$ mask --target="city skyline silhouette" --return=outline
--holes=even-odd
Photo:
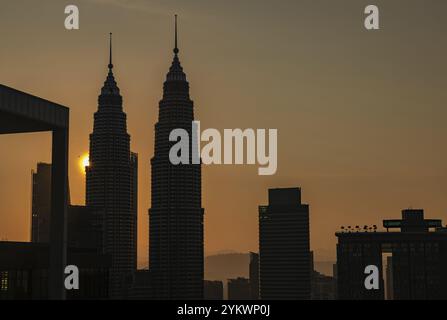
[[[241,4],[233,26],[229,25],[230,10],[210,5],[204,7],[205,15],[197,7],[199,0],[179,14],[182,20],[181,41],[194,99],[199,107],[197,116],[205,126],[218,128],[275,127],[279,129],[279,160],[278,175],[261,179],[251,167],[203,167],[203,206],[208,214],[205,223],[205,249],[208,254],[230,250],[241,252],[257,251],[257,205],[266,202],[265,190],[271,187],[302,186],[306,202],[311,204],[311,247],[321,259],[335,259],[335,233],[341,225],[372,224],[410,206],[424,208],[428,217],[446,218],[445,126],[445,66],[442,62],[447,50],[441,36],[445,28],[437,18],[445,4],[431,4],[426,8],[433,14],[430,21],[417,14],[418,4],[410,5],[410,15],[386,21],[387,29],[375,35],[367,35],[357,27],[355,9],[331,10],[332,16],[322,13],[318,5],[285,3],[285,7],[278,7],[269,20],[263,12],[267,5],[264,1],[251,13]],[[172,48],[172,9],[164,6],[155,13],[86,2],[87,14],[78,34],[61,30],[59,7],[50,8],[47,21],[35,21],[25,11],[20,21],[14,21],[1,11],[3,39],[7,46],[0,54],[0,82],[71,107],[71,119],[69,176],[73,204],[83,204],[85,176],[79,169],[78,160],[88,149],[88,135],[92,130],[97,91],[103,80],[108,48],[105,36],[113,30],[116,44],[114,54],[129,120],[129,131],[135,142],[132,151],[139,153],[140,167],[139,174],[138,253],[141,267],[147,261],[148,225],[147,210],[150,206],[150,161],[153,151],[153,126],[157,118],[157,105],[161,97],[160,86],[170,62],[167,58]],[[37,162],[50,162],[50,136],[44,133],[31,136],[0,137],[0,147],[5,155],[0,175],[2,181],[11,181],[10,188],[0,184],[0,237],[12,240],[28,240],[30,203],[30,172]],[[411,33],[405,28],[415,16],[423,20],[427,37],[419,29]],[[121,27],[108,22],[109,16],[127,22]],[[384,8],[396,13],[399,4],[387,4]],[[21,9],[20,4],[8,3],[10,10]],[[220,10],[219,18],[214,24],[211,16]],[[282,14],[294,19],[279,23]],[[33,21],[24,31],[23,20]],[[94,26],[95,19],[105,23],[101,26]],[[286,15],[287,8],[300,9]],[[204,22],[210,30],[200,30]],[[314,38],[305,34],[311,28]],[[330,40],[337,33],[337,41]],[[264,26],[255,24],[263,20]]]

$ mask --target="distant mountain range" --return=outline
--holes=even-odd
[[[229,253],[221,253],[209,255],[205,257],[205,280],[217,280],[222,281],[226,284],[227,279],[242,277],[249,278],[249,265],[250,257],[249,253],[227,252]],[[331,276],[333,275],[333,265],[336,261],[315,261],[314,266],[317,271],[323,274]],[[147,264],[144,265],[140,263],[138,267],[142,269],[147,268]]]
[[[248,253],[226,253],[224,254],[210,255],[205,258],[205,280],[220,280],[226,282],[226,280],[232,278],[242,277],[249,278],[249,265],[250,257]]]
[[[227,279],[241,277],[249,278],[249,264],[250,258],[249,253],[226,253],[222,254],[210,255],[205,258],[205,280],[218,280],[226,282]],[[314,268],[319,272],[326,275],[332,276],[333,272],[333,267],[334,261],[314,261]]]

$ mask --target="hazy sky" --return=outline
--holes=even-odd
[[[203,168],[203,205],[205,209],[205,253],[213,253],[226,250],[257,251],[258,235],[257,205],[267,204],[267,188],[272,187],[302,186],[304,200],[311,207],[311,245],[318,260],[335,257],[335,233],[341,225],[381,224],[383,218],[399,218],[401,209],[408,207],[423,207],[428,217],[447,219],[447,126],[447,45],[446,0],[365,1],[361,0],[236,0],[127,0],[39,0],[2,0],[0,4],[0,83],[25,91],[70,107],[70,176],[72,203],[84,204],[85,178],[79,168],[79,157],[87,151],[98,96],[107,72],[108,32],[114,32],[114,72],[124,99],[132,150],[139,153],[139,258],[142,263],[147,259],[148,219],[147,210],[150,204],[150,174],[149,161],[153,154],[154,129],[165,76],[172,59],[173,34],[173,14],[179,13],[180,59],[190,82],[196,115],[203,128],[277,128],[279,141],[278,170],[275,176],[259,177],[256,166],[212,166]],[[0,170],[0,239],[28,240],[30,227],[31,171],[39,161],[50,161],[50,134],[0,136],[1,163]],[[363,28],[364,7],[372,2],[380,7],[381,30],[369,32]],[[75,3],[80,8],[80,31],[64,30],[64,6]]]

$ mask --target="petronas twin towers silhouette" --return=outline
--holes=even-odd
[[[174,57],[163,87],[163,96],[159,104],[159,118],[155,126],[155,140],[154,155],[151,161],[151,207],[149,211],[149,263],[153,289],[152,299],[203,299],[203,249],[204,245],[203,232],[203,222],[204,212],[201,201],[201,164],[179,165],[170,164],[169,151],[173,143],[169,141],[169,133],[176,128],[182,128],[189,132],[191,137],[191,123],[194,119],[194,105],[189,95],[189,85],[179,59],[177,23],[177,15],[175,15],[175,36]],[[98,99],[98,109],[94,116],[94,125],[93,132],[90,136],[90,163],[86,171],[86,204],[95,215],[100,225],[102,237],[100,241],[102,252],[111,256],[112,264],[109,276],[109,293],[111,298],[122,298],[130,288],[136,270],[137,242],[137,156],[130,151],[130,137],[127,132],[126,115],[123,110],[123,101],[113,74],[112,51],[112,34],[110,34],[110,56],[107,77]]]

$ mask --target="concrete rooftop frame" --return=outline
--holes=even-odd
[[[67,246],[66,233],[67,228],[66,223],[68,200],[68,148],[69,126],[69,108],[60,105],[0,84],[0,134],[10,134],[48,131],[52,131],[52,174],[51,197],[50,248],[50,255],[48,281],[48,293],[50,299],[65,299],[64,274],[66,263]]]

